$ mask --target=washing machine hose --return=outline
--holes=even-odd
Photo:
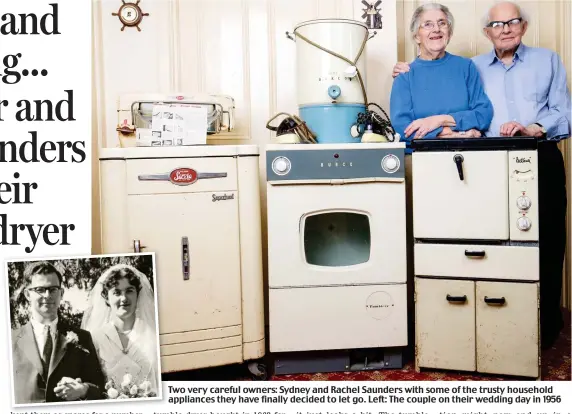
[[[358,54],[353,62],[347,58],[324,47],[310,40],[296,31],[294,29],[294,34],[301,39],[311,45],[321,50],[338,58],[355,67],[356,67],[357,75],[359,81],[363,96],[365,105],[368,106],[368,101],[365,86],[360,72],[357,66],[357,62],[364,50],[367,42],[369,38],[369,32],[367,31]],[[288,31],[285,34],[290,38]]]

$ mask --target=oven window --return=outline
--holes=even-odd
[[[332,267],[349,266],[367,262],[370,258],[371,244],[370,225],[368,216],[351,212],[337,212],[312,215],[305,218],[304,227],[304,250],[307,263],[314,265]]]

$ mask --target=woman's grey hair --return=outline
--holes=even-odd
[[[496,1],[493,5],[488,8],[485,14],[482,18],[481,23],[482,28],[488,27],[487,26],[490,21],[490,11],[496,6],[500,4],[511,4],[515,6],[520,16],[523,20],[523,22],[528,22],[529,18],[528,14],[520,5],[515,2],[509,1]]]
[[[427,3],[420,6],[415,10],[411,19],[410,30],[411,36],[414,41],[417,34],[421,23],[421,16],[425,11],[434,10],[439,10],[443,12],[446,16],[449,24],[449,35],[452,36],[454,27],[454,18],[448,7],[438,3]]]

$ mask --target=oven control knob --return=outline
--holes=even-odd
[[[519,196],[517,200],[517,207],[521,210],[528,210],[531,206],[531,201],[529,197],[525,196]]]
[[[517,220],[517,226],[519,230],[524,231],[528,231],[531,227],[531,220],[527,217],[523,217],[525,216],[521,217]]]
[[[284,175],[288,174],[291,168],[291,163],[289,159],[285,157],[281,156],[276,158],[275,158],[272,163],[272,169],[275,174],[280,175]]]
[[[388,173],[392,173],[396,172],[399,168],[400,164],[399,158],[392,154],[390,154],[385,156],[382,160],[381,165],[383,170]]]

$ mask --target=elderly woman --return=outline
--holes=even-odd
[[[390,99],[391,120],[395,129],[409,145],[411,139],[459,137],[479,137],[482,131],[486,130],[491,122],[493,114],[492,105],[484,91],[480,77],[475,66],[470,59],[450,54],[445,50],[453,34],[454,18],[447,7],[436,3],[428,3],[417,8],[411,19],[410,29],[413,40],[417,43],[419,51],[418,57],[411,63],[409,72],[401,74],[395,78]]]

